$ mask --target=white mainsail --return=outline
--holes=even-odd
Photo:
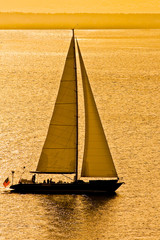
[[[80,50],[79,46],[77,41],[77,43],[79,56],[81,71],[83,86],[84,95],[85,113],[85,144],[83,161],[81,177],[105,177],[118,178],[117,174],[112,158],[108,145],[102,125],[93,95],[91,88],[86,71]]]
[[[75,53],[74,46],[75,48],[74,37],[73,35],[70,45],[66,60],[64,69],[62,77],[60,84],[58,95],[57,97],[53,114],[49,127],[48,133],[43,147],[39,162],[37,168],[36,172],[47,173],[73,173],[76,171],[77,137],[77,122],[76,118],[77,114],[77,98],[76,94],[77,88],[76,70]]]

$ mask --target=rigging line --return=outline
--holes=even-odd
[[[64,175],[66,174],[62,174],[63,176],[71,180],[73,179],[67,176]]]

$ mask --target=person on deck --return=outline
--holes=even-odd
[[[35,183],[36,175],[35,173],[32,177],[32,182]]]

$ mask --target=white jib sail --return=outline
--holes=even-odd
[[[91,88],[86,71],[80,50],[77,42],[78,49],[80,62],[81,71],[83,86],[84,93],[85,115],[85,143],[82,170],[81,176],[84,177],[106,177],[117,178],[117,174],[112,158],[108,145],[102,125],[96,105]]]

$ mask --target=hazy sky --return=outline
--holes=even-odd
[[[74,12],[79,12],[110,13],[160,13],[160,0],[0,0],[0,11],[10,11],[37,12],[50,12],[52,13],[57,12],[61,13]]]

